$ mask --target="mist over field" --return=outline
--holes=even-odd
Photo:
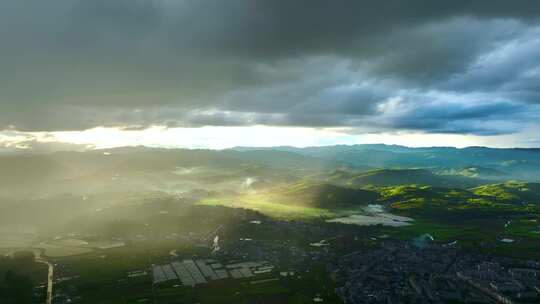
[[[270,217],[292,219],[336,218],[340,215],[353,213],[371,204],[379,204],[389,211],[410,215],[426,212],[428,207],[447,211],[448,219],[458,213],[488,212],[481,217],[491,217],[491,212],[536,210],[540,177],[540,152],[534,149],[446,148],[408,148],[400,146],[370,145],[301,148],[285,147],[262,149],[241,147],[225,150],[188,150],[135,147],[80,152],[22,153],[0,155],[2,167],[0,192],[1,226],[5,234],[24,234],[33,238],[70,234],[116,234],[122,225],[127,225],[118,237],[137,234],[132,229],[145,226],[146,221],[163,217],[184,216],[198,206],[221,206],[250,209]]]

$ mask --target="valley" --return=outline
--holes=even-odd
[[[340,303],[361,295],[347,287],[354,283],[373,289],[374,295],[391,287],[367,282],[375,276],[389,275],[379,266],[415,268],[413,277],[394,277],[396,284],[403,284],[404,294],[391,296],[401,300],[422,297],[445,299],[438,284],[463,285],[459,297],[464,301],[485,296],[474,284],[483,284],[476,273],[466,272],[468,265],[481,265],[490,260],[505,269],[524,268],[535,270],[523,263],[540,260],[540,185],[536,176],[521,177],[510,170],[503,171],[500,153],[512,159],[520,157],[535,165],[530,151],[487,151],[495,154],[491,160],[471,158],[466,166],[441,152],[431,151],[439,158],[448,158],[443,167],[428,162],[421,168],[414,151],[381,160],[381,169],[358,166],[358,159],[341,157],[328,162],[322,149],[315,148],[310,152],[285,149],[267,150],[237,149],[218,151],[169,150],[132,147],[99,151],[0,156],[0,161],[15,166],[20,174],[9,177],[4,170],[2,178],[11,182],[1,187],[0,216],[2,221],[0,249],[4,257],[0,265],[13,265],[22,253],[34,257],[36,262],[30,281],[33,292],[27,303],[43,303],[47,296],[48,277],[42,266],[54,265],[52,303],[248,303],[255,300],[264,303],[312,303],[321,300],[327,303]],[[428,270],[435,255],[446,256],[444,269]],[[395,257],[402,255],[418,256],[427,266],[414,266],[415,261]],[[380,252],[373,265],[363,265],[360,261]],[[192,274],[191,280],[177,263],[190,265]],[[522,280],[503,271],[498,275],[503,279]],[[534,294],[534,285],[523,285],[520,290]],[[497,175],[485,168],[488,162],[492,163]],[[195,271],[200,271],[203,279],[195,282]],[[255,266],[235,271],[243,263]],[[360,146],[353,154],[360,155],[365,147]],[[365,272],[364,267],[374,268],[372,272]]]

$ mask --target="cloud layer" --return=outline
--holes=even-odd
[[[432,133],[489,135],[512,134],[537,123],[540,110],[540,1],[528,1],[345,1],[304,0],[300,1],[202,0],[62,0],[52,1],[20,0],[0,2],[0,130],[39,131],[81,130],[99,126],[141,128],[156,125],[178,127],[267,125],[271,126],[344,127],[353,132],[388,132],[405,130]]]

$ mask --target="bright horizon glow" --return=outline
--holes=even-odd
[[[534,147],[536,142],[531,140],[524,134],[517,134],[494,136],[483,136],[452,134],[432,134],[408,132],[376,133],[353,133],[351,129],[335,128],[275,127],[266,126],[232,127],[169,128],[154,126],[146,129],[133,130],[99,127],[81,131],[41,132],[21,132],[11,131],[10,135],[3,135],[0,131],[0,146],[22,149],[32,149],[39,150],[39,145],[49,145],[47,150],[98,149],[103,149],[130,146],[141,146],[165,148],[188,148],[223,149],[239,146],[259,147],[288,146],[303,147],[314,146],[366,144],[384,144],[414,147],[448,146],[460,148],[471,146],[483,146],[503,148],[508,147]]]

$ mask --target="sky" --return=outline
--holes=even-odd
[[[387,0],[306,0],[284,1],[256,0],[6,0],[0,2],[0,150],[74,150],[133,145],[192,148],[225,148],[234,146],[315,145],[382,143],[412,146],[445,146],[540,147],[540,1],[501,0],[477,1]]]

